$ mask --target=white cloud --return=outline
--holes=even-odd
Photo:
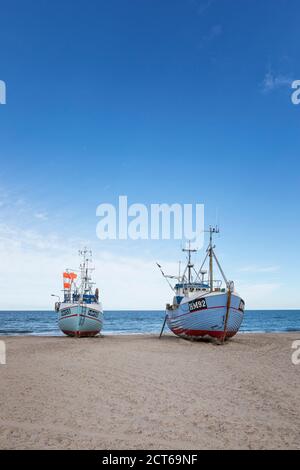
[[[245,266],[238,269],[239,272],[252,273],[274,273],[279,271],[280,270],[280,266],[276,265],[272,266],[264,266],[266,267],[254,265],[248,265],[250,266]]]
[[[202,15],[211,7],[215,0],[205,0],[207,1],[202,1],[196,5],[197,13],[200,15]]]
[[[4,224],[0,224],[0,279],[2,295],[0,301],[0,310],[10,310],[51,309],[53,305],[52,293],[60,294],[62,287],[62,272],[66,268],[77,269],[79,264],[78,249],[82,248],[87,241],[80,239],[65,239],[54,233],[46,236],[36,230],[24,230]],[[136,256],[123,256],[119,253],[115,253],[104,250],[98,250],[96,245],[93,250],[95,270],[94,280],[99,288],[105,309],[164,309],[165,303],[171,300],[172,294],[158,270],[153,259]],[[178,267],[173,263],[164,263],[165,271],[176,272]]]
[[[243,282],[238,283],[239,286],[238,291],[246,303],[246,309],[267,309],[272,308],[276,309],[285,308],[289,308],[286,303],[286,298],[282,295],[283,289],[283,284],[276,282],[255,283]]]
[[[38,209],[25,198],[16,191],[8,190],[4,187],[0,187],[0,206],[1,210],[0,215],[0,221],[17,221],[19,227],[23,222],[29,221],[34,222],[34,219],[41,221],[45,221],[48,220],[48,215],[46,211],[39,208]]]
[[[62,273],[65,268],[77,269],[79,264],[78,250],[87,244],[93,249],[95,270],[93,278],[99,288],[105,310],[121,310],[128,309],[137,310],[154,309],[163,310],[166,303],[172,299],[173,294],[162,277],[151,255],[138,255],[135,251],[125,256],[120,250],[104,250],[98,241],[94,244],[82,239],[68,239],[54,233],[45,236],[36,230],[22,230],[18,228],[0,224],[0,281],[1,287],[0,310],[8,310],[53,309],[52,293],[60,294],[62,287]],[[289,308],[296,308],[300,300],[299,295],[294,292],[287,293],[287,287],[280,282],[250,282],[244,279],[235,281],[236,287],[241,296],[246,300],[246,309]],[[165,273],[175,273],[179,270],[177,263],[159,259]],[[262,273],[275,272],[276,266],[258,268]]]
[[[1,210],[0,231],[0,281],[1,287],[0,310],[52,309],[53,305],[52,293],[60,293],[62,286],[62,273],[65,268],[77,268],[79,263],[78,250],[86,244],[93,249],[95,267],[94,280],[99,288],[105,309],[135,309],[156,309],[163,310],[166,303],[170,301],[173,295],[156,266],[151,254],[144,252],[139,254],[125,242],[120,242],[108,249],[102,249],[105,245],[97,240],[92,243],[81,238],[71,238],[61,231],[42,232],[43,225],[35,215],[37,211],[25,201],[17,204],[26,208],[24,214],[13,210],[13,217],[8,220]],[[244,279],[236,282],[237,289],[245,300],[247,308],[296,308],[300,303],[299,295],[293,290],[287,293],[288,285],[268,281],[251,283]],[[239,269],[244,273],[275,273],[279,271],[279,266],[261,266],[252,264]],[[177,263],[169,262],[160,258],[159,261],[165,273],[176,273],[178,269]],[[126,257],[123,247],[127,249]]]
[[[293,80],[289,77],[288,76],[279,74],[280,75],[275,75],[272,71],[268,71],[265,75],[262,85],[262,91],[266,93],[267,92],[271,92],[276,90],[282,87],[291,87],[291,84]]]
[[[236,282],[237,291],[246,302],[246,309],[250,310],[261,309],[261,310],[268,309],[278,310],[299,309],[300,303],[300,291],[295,291],[294,286],[287,283],[285,278],[283,282],[268,282],[270,281],[262,282],[251,282],[243,280],[240,280]]]
[[[34,214],[35,218],[45,221],[48,220],[48,216],[46,212],[37,212]]]
[[[200,41],[200,45],[199,43],[200,48],[202,48],[217,38],[222,34],[223,30],[222,26],[218,24],[213,26],[212,26],[209,32],[205,35],[204,35]]]

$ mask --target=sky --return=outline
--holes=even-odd
[[[162,309],[173,295],[156,267],[157,260],[167,272],[176,272],[183,242],[176,240],[99,240],[96,235],[97,222],[96,207],[102,203],[118,204],[119,195],[127,195],[129,204],[205,204],[205,227],[218,222],[221,231],[215,240],[217,253],[228,278],[233,280],[248,309],[300,308],[299,266],[300,107],[291,103],[292,82],[300,78],[300,32],[298,22],[300,7],[298,0],[112,0],[34,0],[0,0],[0,79],[6,83],[6,104],[0,106],[0,309],[52,309],[51,293],[61,293],[63,269],[79,265],[77,250],[87,244],[93,251],[95,267],[94,279],[99,287],[105,309]],[[195,257],[198,264],[205,253],[205,245]]]

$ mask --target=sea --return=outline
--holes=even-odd
[[[57,320],[57,313],[53,311],[0,311],[0,335],[7,335],[11,336],[24,335],[47,336],[59,336],[63,335],[58,327]],[[104,316],[104,325],[102,333],[106,335],[143,334],[158,334],[162,326],[165,313],[164,311],[139,311],[132,310],[128,311],[105,311]],[[246,310],[240,332],[245,333],[286,332],[300,331],[300,310]]]

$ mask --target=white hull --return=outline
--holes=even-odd
[[[63,333],[69,336],[83,337],[84,336],[94,336],[100,333],[103,323],[103,312],[101,303],[92,303],[88,304],[82,303],[61,303],[59,311],[59,317],[58,321],[59,327]]]
[[[243,319],[244,311],[244,303],[237,293],[232,293],[228,318],[226,328],[225,327],[227,308],[227,293],[219,292],[200,294],[183,298],[178,307],[168,311],[167,316],[167,326],[177,335],[189,339],[198,339],[203,337],[226,338],[234,336],[240,328]]]

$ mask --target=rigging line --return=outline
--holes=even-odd
[[[195,268],[194,267],[192,268],[196,275],[196,277],[194,281],[195,282],[197,282],[198,276],[198,274]]]
[[[182,278],[185,279],[186,279],[186,273],[188,268],[188,264],[187,264],[183,272]]]
[[[175,290],[167,278],[162,269],[160,265],[156,262],[156,264],[161,272],[162,276],[166,279],[166,281],[173,292],[175,292]]]
[[[197,278],[199,278],[199,276],[206,261],[209,254],[209,251],[207,251],[207,253],[201,266],[199,270],[198,269]]]
[[[228,281],[223,271],[219,262],[213,249],[212,248],[212,253],[215,260],[220,271],[223,278],[225,282],[226,286],[228,286]]]

